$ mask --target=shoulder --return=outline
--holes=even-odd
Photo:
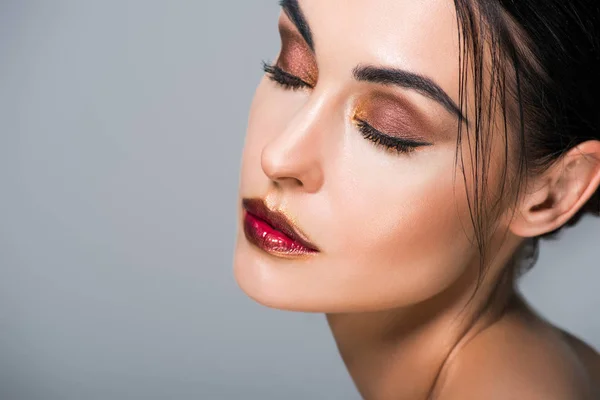
[[[457,351],[456,355],[449,363],[447,370],[441,378],[438,399],[442,400],[469,399],[513,399],[526,400],[530,399],[561,400],[590,400],[598,398],[597,377],[598,370],[594,371],[600,364],[600,357],[593,349],[574,337],[556,329],[545,323],[517,314],[508,314],[476,336]]]
[[[565,340],[584,366],[592,380],[594,382],[599,386],[595,389],[598,390],[598,398],[600,398],[600,354],[592,347],[577,337],[570,333],[563,330],[559,330],[561,336]]]

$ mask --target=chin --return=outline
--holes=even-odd
[[[300,266],[292,266],[291,263],[301,263],[302,261],[278,259],[249,244],[242,233],[237,239],[233,259],[233,267],[234,277],[239,288],[251,299],[264,306],[275,309],[293,311],[309,311],[301,305],[305,302],[293,294],[282,280],[283,270]],[[317,309],[312,311],[321,311]]]
[[[324,261],[320,260],[321,255],[303,257],[293,256],[273,255],[251,243],[245,235],[242,222],[238,226],[233,258],[233,271],[236,282],[239,287],[249,298],[262,305],[274,309],[303,312],[327,312],[326,306],[327,300],[318,295],[319,287],[314,287],[315,272],[319,270],[319,265]]]
[[[336,295],[336,290],[328,290],[319,284],[310,285],[319,269],[320,260],[292,259],[279,258],[268,254],[248,243],[243,236],[238,239],[235,247],[233,261],[233,267],[234,277],[239,288],[252,300],[262,305],[274,309],[310,313],[328,313],[353,311],[355,307],[349,307],[346,296]]]

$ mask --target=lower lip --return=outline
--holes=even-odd
[[[316,251],[308,248],[296,241],[290,238],[282,232],[275,229],[263,220],[250,213],[245,212],[244,221],[244,232],[247,239],[256,246],[269,253],[277,256],[290,257],[301,256],[309,254],[316,253]]]

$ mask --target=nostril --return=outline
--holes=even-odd
[[[276,179],[271,178],[271,179],[275,186],[281,187],[282,186],[288,184],[292,186],[304,186],[303,182],[299,179],[291,177],[284,177],[280,178],[274,178]]]

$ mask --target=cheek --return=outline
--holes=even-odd
[[[333,192],[331,201],[339,205],[335,215],[335,221],[329,221],[335,232],[332,236],[331,253],[338,257],[340,272],[348,279],[354,279],[360,288],[350,289],[355,294],[364,293],[364,303],[375,300],[397,304],[418,302],[438,293],[455,281],[465,270],[473,254],[472,246],[469,240],[472,231],[462,173],[459,166],[454,177],[454,150],[448,146],[447,150],[439,148],[434,152],[413,157],[400,155],[398,160],[385,164],[390,156],[378,153],[376,161],[363,153],[360,161],[355,160],[354,165],[362,165],[345,173],[352,175],[354,184],[342,183]]]

